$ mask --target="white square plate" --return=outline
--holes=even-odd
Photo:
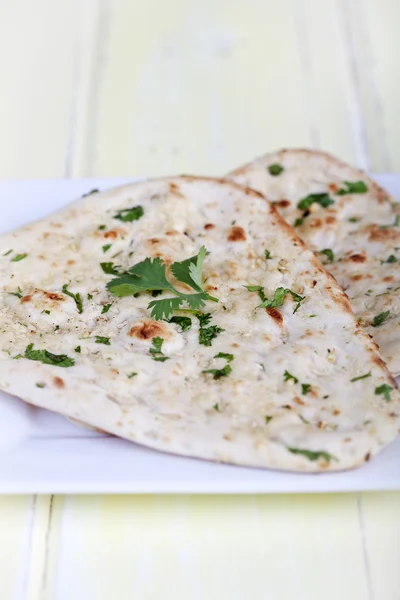
[[[28,405],[0,391],[0,493],[233,493],[336,492],[370,490],[400,490],[400,437],[371,462],[354,471],[312,475],[281,472],[224,465],[160,453],[114,437],[97,434],[75,426],[61,416]],[[87,179],[83,180],[16,182],[0,182],[1,233],[43,216],[94,188],[105,189],[133,179]],[[400,176],[382,175],[375,178],[400,200]]]

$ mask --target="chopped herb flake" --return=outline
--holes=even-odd
[[[135,206],[135,207],[119,210],[114,216],[114,218],[118,219],[124,222],[130,222],[138,220],[144,215],[144,211],[142,206]]]
[[[219,405],[217,402],[213,407],[213,409],[217,411],[218,412],[220,412]]]
[[[303,218],[296,218],[294,225],[294,227],[297,227],[302,225],[303,223]]]
[[[45,383],[36,383],[36,387],[40,388],[44,388],[45,387]]]
[[[378,395],[383,395],[385,400],[388,402],[392,401],[391,400],[391,392],[393,389],[392,387],[386,384],[382,384],[382,385],[375,388],[375,394]]]
[[[78,346],[73,350],[77,353],[81,353],[81,346]]]
[[[313,451],[305,449],[289,448],[287,449],[293,454],[303,455],[311,461],[315,461],[321,458],[328,462],[333,459],[334,460],[338,460],[334,456],[326,452],[322,451]]]
[[[58,331],[60,328],[60,326],[58,325],[55,326],[55,331]]]
[[[280,287],[275,290],[274,294],[274,298],[271,300],[265,299],[259,307],[260,308],[275,308],[283,306],[286,295],[290,294],[295,301],[299,303],[306,298],[299,295],[290,289],[281,287]],[[299,306],[297,305],[294,311],[295,313]]]
[[[200,327],[204,327],[210,323],[212,317],[211,313],[202,313],[198,312],[195,316],[198,318],[200,325]]]
[[[310,208],[312,204],[317,203],[322,207],[326,208],[331,205],[334,204],[334,200],[330,197],[328,193],[320,193],[316,194],[311,194],[300,200],[297,206],[301,210],[306,211]]]
[[[112,244],[107,244],[102,246],[103,253],[106,253],[112,246]]]
[[[369,372],[363,375],[355,377],[350,380],[350,382],[354,382],[367,378],[371,376],[371,371],[369,371]]]
[[[332,263],[334,260],[334,254],[332,250],[327,248],[320,251],[318,252],[321,254],[322,254],[326,255],[330,263]]]
[[[98,230],[103,231],[106,229],[106,225],[104,224],[103,224],[99,226],[98,229]]]
[[[302,392],[303,395],[307,395],[311,388],[311,384],[301,384]]]
[[[118,270],[118,267],[114,267],[114,263],[112,262],[103,262],[99,264],[105,274],[117,275],[121,275],[120,274]],[[127,295],[129,294],[124,294]]]
[[[293,380],[296,385],[298,383],[298,379],[287,371],[288,370],[285,370],[284,375],[284,380],[285,382],[291,380]]]
[[[284,171],[284,167],[277,163],[276,163],[269,165],[267,168],[269,172],[272,176],[278,176]]]
[[[45,310],[42,311],[42,314],[45,314],[50,315],[51,314],[50,310],[45,309]]]
[[[164,342],[163,338],[157,336],[152,339],[152,346],[149,350],[149,351],[152,356],[153,360],[161,362],[163,362],[169,359],[170,358],[163,355],[162,349],[161,351]]]
[[[199,342],[201,345],[210,346],[212,345],[212,340],[216,338],[218,334],[226,330],[215,325],[213,325],[207,328],[200,327],[199,332]]]
[[[112,305],[112,302],[111,304],[107,304],[103,306],[103,308],[101,312],[101,314],[103,314],[107,313],[110,309]]]
[[[267,425],[273,418],[272,416],[267,415],[266,417],[265,415],[265,421]]]
[[[353,182],[343,181],[344,187],[337,192],[336,191],[336,195],[359,194],[365,193],[369,190],[368,189],[364,181],[359,181]]]
[[[360,219],[360,217],[351,217],[347,220],[351,223],[355,223],[359,221]]]
[[[189,317],[181,316],[173,316],[167,321],[170,323],[174,323],[180,326],[181,327],[181,331],[187,331],[191,329],[192,323],[191,319]]]
[[[389,255],[389,257],[385,260],[381,261],[381,264],[388,263],[394,263],[398,262],[398,259],[393,255]]]
[[[63,293],[70,297],[75,301],[78,313],[81,314],[83,311],[83,307],[82,300],[80,294],[80,293],[75,294],[71,292],[67,289],[69,284],[64,284],[62,288]]]
[[[7,256],[12,253],[12,249],[9,250],[3,254],[3,256]]]
[[[99,193],[99,189],[93,189],[88,192],[82,195],[82,198],[89,196],[93,194]]]
[[[234,359],[234,355],[232,354],[221,352],[220,352],[213,357],[215,358],[221,358],[225,359],[229,362],[232,362]]]
[[[15,257],[11,259],[11,262],[18,262],[24,259],[24,258],[29,255],[26,253],[22,253],[24,254],[19,254],[15,256]]]
[[[27,346],[25,350],[24,357],[31,360],[38,361],[43,363],[61,367],[70,367],[74,365],[75,361],[71,358],[64,354],[60,355],[53,354],[48,351],[44,349],[36,350],[33,349],[34,344],[32,343]]]
[[[90,300],[93,298],[93,295],[89,293],[87,295],[87,299]]]
[[[15,296],[19,298],[22,298],[23,297],[22,293],[18,292],[9,292],[9,295]]]
[[[264,252],[265,259],[269,259],[271,256],[270,251],[267,249],[265,249]]]
[[[390,314],[390,311],[387,311],[380,313],[374,317],[372,324],[375,327],[381,326]]]
[[[137,372],[133,372],[127,375],[128,380],[129,379],[130,379],[138,375],[138,373]]]
[[[212,374],[214,379],[217,380],[225,376],[229,375],[232,371],[232,367],[228,364],[221,369],[212,369],[201,371],[204,373],[208,373]]]
[[[101,336],[95,336],[95,343],[99,344],[110,345],[110,338]]]

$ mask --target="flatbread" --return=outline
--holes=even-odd
[[[343,291],[270,204],[258,193],[226,181],[189,177],[181,177],[144,182],[86,196],[56,214],[0,237],[1,298],[0,303],[0,388],[32,404],[52,410],[83,423],[158,450],[236,464],[299,471],[347,470],[368,460],[395,437],[399,428],[400,397],[369,336],[358,326]],[[183,324],[150,318],[149,302],[171,298],[171,293],[116,297],[105,287],[119,275],[107,274],[100,265],[106,261],[120,273],[149,258],[161,257],[166,265],[197,255],[204,245],[209,253],[204,260],[202,285],[218,302],[207,299],[200,318],[192,312],[175,311],[173,315],[190,318],[190,329],[183,330]],[[273,299],[278,288],[284,291],[283,306],[260,308],[259,293],[244,288],[249,285],[263,286],[266,298]],[[181,291],[188,288],[173,279],[169,268],[167,275]],[[136,214],[134,221],[120,220],[131,212]],[[211,313],[206,324],[204,313]]]
[[[394,375],[400,375],[400,207],[390,195],[362,172],[323,152],[303,149],[289,149],[266,155],[234,171],[228,177],[261,192],[274,203],[277,209],[289,224],[295,226],[296,231],[309,247],[315,251],[331,250],[333,254],[319,254],[329,272],[333,274],[349,297],[352,308],[360,322],[373,337],[380,349],[381,354]],[[326,193],[335,202],[326,207],[315,201],[310,207],[309,214],[304,218],[305,211],[298,208],[298,203],[308,195]],[[337,194],[349,189],[345,182],[364,182],[367,192]],[[280,171],[270,165],[278,165],[284,168],[278,175],[271,174],[268,169]]]

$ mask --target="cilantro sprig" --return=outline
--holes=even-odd
[[[167,279],[165,263],[159,258],[148,258],[132,267],[128,271],[107,284],[108,290],[116,296],[121,297],[133,295],[143,292],[151,292],[155,290],[160,290],[173,293],[176,297],[153,300],[148,304],[148,309],[151,309],[151,316],[156,320],[169,319],[173,312],[181,308],[185,301],[191,309],[196,311],[205,306],[206,300],[219,301],[203,290],[202,274],[204,259],[208,253],[206,247],[202,246],[197,255],[180,262],[176,262],[171,265],[171,272],[180,283],[184,283],[194,290],[194,293],[182,293]]]
[[[368,188],[364,181],[354,181],[356,182],[343,181],[343,188],[339,189],[335,194],[340,196],[350,194],[362,194],[367,192]]]
[[[32,343],[27,346],[25,350],[24,357],[31,360],[38,361],[43,363],[61,367],[70,367],[75,364],[75,360],[63,354],[59,355],[54,354],[44,349],[33,350],[34,343]]]

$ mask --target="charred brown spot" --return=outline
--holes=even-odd
[[[331,183],[328,185],[329,191],[335,194],[336,193],[339,191],[339,186],[335,183]]]
[[[232,347],[237,348],[240,346],[236,343],[232,343]]]
[[[32,296],[31,295],[27,295],[21,298],[21,303],[25,303],[30,301],[32,298]]]
[[[387,276],[383,278],[383,281],[386,282],[390,282],[394,281],[394,277],[392,276]]]
[[[49,232],[44,232],[43,235],[43,239],[49,239],[47,238],[51,235],[50,234]]]
[[[133,326],[130,330],[128,335],[143,340],[151,339],[158,336],[164,338],[162,339],[167,339],[171,337],[171,333],[168,327],[161,322],[150,320]]]
[[[358,281],[362,279],[363,277],[363,275],[359,274],[352,276],[349,278],[353,281]]]
[[[291,410],[293,408],[289,405],[284,405],[281,407],[287,410]]]
[[[275,308],[266,308],[266,310],[267,314],[271,317],[281,326],[283,323],[283,317],[279,310],[278,310]]]
[[[228,235],[228,241],[238,242],[239,241],[245,241],[246,239],[246,234],[243,228],[239,226],[233,226],[230,231]]]
[[[388,227],[390,228],[382,228],[379,226],[374,224],[369,226],[369,241],[377,241],[400,240],[400,235],[398,231],[394,228]]]
[[[65,299],[64,297],[56,293],[54,293],[46,292],[45,295],[48,299],[58,301],[64,301]]]
[[[170,230],[166,231],[166,233],[167,236],[172,236],[180,234],[179,233],[179,232],[175,230]]]
[[[354,254],[349,257],[349,259],[353,262],[357,263],[361,263],[365,262],[366,258],[365,255],[359,254]]]
[[[110,372],[116,375],[119,375],[119,371],[117,369],[113,368],[109,370],[111,371]]]
[[[326,422],[322,421],[320,421],[317,423],[317,427],[320,429],[324,429],[326,426]]]
[[[338,409],[334,409],[332,414],[336,416],[340,414],[340,410]]]
[[[204,225],[204,229],[207,230],[209,230],[215,228],[215,225],[212,223],[207,223]]]
[[[160,240],[157,238],[150,238],[149,241],[150,244],[155,245],[160,243]]]
[[[115,230],[111,230],[104,233],[104,238],[108,239],[112,239],[115,240],[118,236],[118,232]]]
[[[294,397],[294,402],[299,405],[305,405],[305,403],[302,399],[297,396]]]
[[[174,183],[170,183],[169,185],[169,189],[172,194],[181,198],[185,198],[184,197],[178,185]]]
[[[371,454],[368,452],[365,456],[364,459],[367,463],[370,459],[371,457]]]
[[[310,223],[310,227],[315,228],[321,227],[322,225],[322,220],[319,218],[314,218]]]
[[[332,216],[327,216],[326,219],[326,223],[328,224],[332,224],[336,222],[336,217]]]
[[[75,264],[76,261],[72,259],[71,259],[67,261],[67,265],[71,266],[71,265]]]
[[[282,199],[282,200],[277,201],[273,203],[274,205],[280,208],[286,208],[292,205],[290,201],[286,199]]]
[[[53,378],[53,382],[56,388],[57,387],[58,389],[62,389],[65,387],[65,383],[63,379],[57,376]]]

